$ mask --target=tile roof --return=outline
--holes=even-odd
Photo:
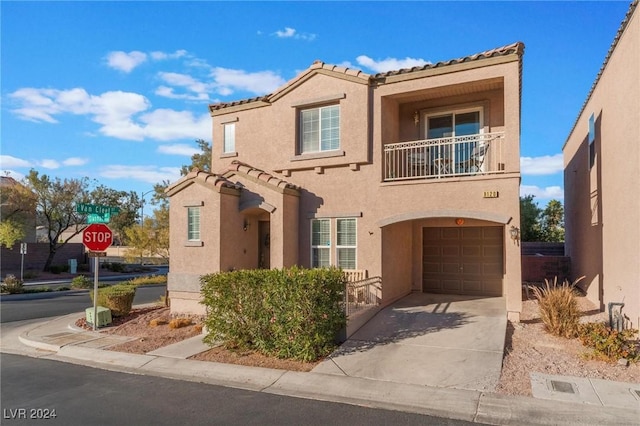
[[[221,175],[225,177],[229,177],[236,172],[246,175],[282,190],[292,190],[297,191],[301,188],[265,171],[251,166],[245,163],[235,160],[234,159],[228,167],[226,172]]]
[[[430,64],[404,69],[379,73],[373,76],[374,79],[378,79],[391,76],[436,68],[485,59],[501,56],[516,54],[521,57],[524,52],[524,43],[520,42],[516,42],[508,45],[496,48],[475,54],[459,58],[446,61],[441,61],[434,64]]]
[[[563,146],[563,150],[575,129],[581,116],[585,109],[612,55],[631,18],[637,7],[639,0],[633,0],[630,4],[629,8],[622,22],[606,55],[602,65],[595,79],[585,100],[569,133]]]
[[[215,188],[219,193],[222,188],[240,191],[242,186],[229,180],[223,176],[210,172],[199,170],[196,166],[187,174],[166,189],[165,193],[171,196],[182,189],[185,185],[191,181],[199,181],[203,184]]]
[[[259,102],[263,102],[268,103],[280,93],[286,90],[311,74],[320,71],[342,74],[350,78],[360,79],[369,84],[375,80],[380,80],[386,77],[453,65],[463,63],[488,59],[494,57],[516,54],[520,57],[524,54],[524,45],[521,41],[489,50],[460,58],[429,64],[423,66],[380,73],[373,75],[367,74],[360,70],[325,63],[319,60],[314,61],[311,66],[281,87],[275,92],[263,96],[228,102],[222,102],[208,105],[210,112],[216,111],[235,106],[244,105]]]

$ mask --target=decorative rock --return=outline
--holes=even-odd
[[[629,362],[628,360],[624,358],[620,358],[617,362],[618,365],[622,366],[627,367],[629,366]]]

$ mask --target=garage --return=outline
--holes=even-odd
[[[425,227],[422,232],[423,260],[423,292],[483,296],[503,296],[504,254],[504,228],[500,226],[487,226],[485,227]]]

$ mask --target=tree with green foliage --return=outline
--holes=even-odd
[[[545,209],[542,211],[541,216],[540,224],[543,241],[550,242],[564,242],[565,235],[564,222],[564,212],[563,205],[557,200],[550,200]]]
[[[103,185],[99,185],[90,192],[90,198],[95,204],[116,207],[120,209],[119,213],[110,216],[109,226],[112,230],[114,234],[114,244],[118,244],[127,245],[125,229],[137,224],[140,209],[142,205],[142,200],[136,192],[132,191],[120,191],[107,187]]]
[[[181,169],[181,175],[184,176],[188,174],[196,166],[199,170],[206,171],[211,171],[212,157],[212,149],[211,144],[202,139],[196,139],[196,143],[200,149],[201,152],[193,154],[191,157],[191,165],[183,165]]]
[[[33,168],[25,178],[24,183],[36,196],[36,221],[38,225],[42,225],[47,232],[46,239],[49,245],[49,254],[45,263],[44,272],[49,270],[58,249],[83,230],[82,226],[86,220],[86,215],[76,213],[76,204],[81,203],[88,203],[90,194],[88,190],[89,184],[88,178],[70,179],[51,178],[45,174],[41,175]],[[62,236],[65,231],[70,231],[63,240]]]
[[[21,242],[28,235],[27,228],[30,227],[33,234],[35,234],[35,206],[36,202],[35,195],[26,187],[10,177],[4,176],[2,180],[0,195],[0,244],[8,248],[12,248],[17,242]]]
[[[539,222],[539,218],[542,211],[534,201],[535,196],[533,195],[520,196],[520,212],[521,234],[521,241],[525,242],[536,241],[541,241],[541,231]]]
[[[126,238],[129,242],[129,247],[125,254],[125,259],[130,262],[135,262],[147,257],[159,257],[166,260],[169,258],[169,209],[165,206],[161,206],[153,211],[153,217],[146,217],[142,225],[138,224],[128,227],[125,231]]]
[[[527,195],[520,198],[521,240],[525,242],[564,242],[564,212],[562,204],[560,201],[553,199],[549,201],[545,209],[541,209],[534,201],[535,195]]]

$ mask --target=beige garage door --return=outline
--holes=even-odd
[[[488,296],[502,296],[503,262],[503,227],[451,227],[423,228],[423,291],[428,292]]]

